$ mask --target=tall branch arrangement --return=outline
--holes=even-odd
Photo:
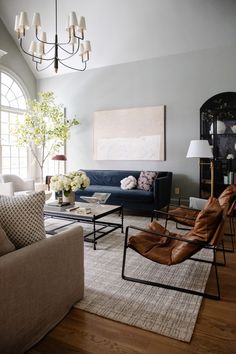
[[[43,169],[46,159],[58,152],[60,148],[70,136],[70,127],[80,124],[77,119],[65,120],[63,110],[63,106],[55,103],[54,93],[50,91],[48,92],[43,92],[39,93],[40,100],[29,100],[27,103],[27,111],[22,122],[18,122],[17,127],[11,131],[16,137],[18,147],[19,146],[25,146],[29,148],[37,163],[40,169],[40,175],[41,183],[43,180]]]

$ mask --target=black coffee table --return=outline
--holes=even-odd
[[[46,233],[54,234],[61,228],[62,228],[69,224],[77,222],[93,224],[93,230],[90,232],[84,235],[84,240],[93,244],[94,251],[96,248],[97,240],[114,231],[115,230],[120,228],[122,233],[124,232],[123,227],[123,222],[124,218],[123,213],[123,206],[101,204],[83,203],[77,202],[72,206],[54,206],[45,204],[44,210],[44,214],[46,218],[50,217],[53,218],[64,219],[70,221],[66,225],[55,227],[54,229]],[[119,213],[120,218],[120,222],[111,222],[107,220],[100,220],[105,217],[110,215],[114,213]],[[87,214],[86,213],[79,211],[85,208],[91,208],[91,213]],[[79,208],[71,211],[68,211],[69,208]]]

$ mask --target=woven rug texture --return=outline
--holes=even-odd
[[[97,251],[93,251],[93,245],[85,242],[85,296],[75,307],[107,318],[134,326],[186,342],[190,342],[201,305],[202,297],[198,296],[146,285],[130,282],[121,278],[122,258],[123,254],[124,236],[119,229],[97,241]],[[127,259],[126,275],[162,282],[176,286],[184,287],[200,291],[204,291],[209,276],[211,265],[204,263],[188,261],[172,266],[164,266],[153,262],[139,255],[132,250],[128,250]],[[125,225],[145,227],[151,220],[145,217],[125,216]],[[203,250],[198,253],[199,258],[212,259],[212,250]],[[168,229],[174,231],[174,223],[169,223]],[[108,219],[113,220],[119,216],[113,216]],[[89,226],[84,224],[85,233]]]

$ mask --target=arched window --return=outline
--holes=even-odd
[[[0,69],[0,139],[1,137],[0,146],[0,174],[15,174],[22,177],[27,177],[27,160],[27,149],[24,147],[17,147],[15,138],[11,133],[11,129],[16,126],[17,120],[22,121],[26,108],[26,96],[23,89],[13,76]]]

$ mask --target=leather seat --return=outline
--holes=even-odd
[[[170,232],[156,221],[152,221],[147,229],[141,229],[137,227],[127,226],[126,231],[125,243],[123,256],[122,277],[124,279],[155,286],[162,287],[215,299],[220,299],[220,294],[216,258],[216,250],[219,242],[223,242],[222,238],[224,231],[225,216],[226,212],[220,205],[216,198],[210,197],[204,209],[198,213],[193,228],[184,235]],[[157,263],[169,266],[183,262],[188,259],[200,262],[207,262],[215,265],[215,272],[217,287],[217,294],[215,295],[183,288],[177,288],[177,287],[147,280],[130,277],[125,274],[125,269],[127,253],[129,247],[141,255]],[[213,262],[198,258],[191,257],[196,253],[203,248],[209,248],[213,250]],[[141,231],[129,238],[129,229],[131,228]],[[225,254],[224,256],[224,265],[225,263]]]

